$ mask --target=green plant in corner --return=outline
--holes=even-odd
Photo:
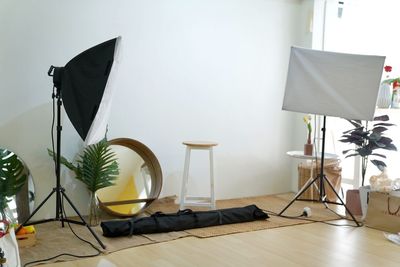
[[[79,157],[75,165],[64,157],[60,155],[60,162],[75,173],[75,178],[84,183],[91,194],[91,202],[89,214],[89,225],[98,225],[99,219],[95,210],[97,205],[97,200],[95,196],[96,191],[102,188],[114,185],[117,177],[119,173],[119,169],[115,154],[109,146],[109,142],[105,138],[96,144],[87,146]],[[51,157],[55,158],[55,153],[48,149],[48,152]]]
[[[359,156],[361,157],[361,162],[362,186],[364,186],[366,172],[369,160],[382,172],[387,165],[382,160],[374,159],[370,159],[371,156],[378,158],[386,158],[385,155],[375,152],[375,150],[379,149],[397,151],[396,146],[392,143],[392,139],[384,136],[384,132],[387,131],[389,126],[393,126],[395,124],[389,123],[389,115],[384,115],[373,118],[373,127],[371,129],[368,121],[354,120],[347,120],[356,128],[343,132],[340,142],[349,143],[356,146],[352,149],[344,150],[343,153],[346,157]]]
[[[12,197],[18,193],[24,185],[27,179],[26,169],[24,165],[17,155],[12,152],[5,149],[0,149],[0,220],[6,223],[6,216],[4,212],[7,206],[7,203],[12,200]]]
[[[60,162],[75,173],[77,179],[84,183],[89,191],[93,193],[102,188],[113,185],[116,178],[119,173],[118,164],[115,157],[115,153],[110,149],[108,140],[104,139],[95,144],[87,146],[79,157],[75,165],[62,156],[60,158]],[[55,157],[55,153],[48,149],[48,152],[51,157]]]

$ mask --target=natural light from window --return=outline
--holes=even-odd
[[[389,65],[393,67],[390,78],[400,77],[400,59],[399,46],[400,34],[398,33],[400,1],[392,0],[382,0],[378,1],[366,0],[345,0],[343,5],[343,12],[341,17],[338,16],[339,1],[327,0],[324,49],[330,51],[359,54],[380,55],[386,56],[385,65]],[[335,118],[329,118],[327,121],[327,134],[326,151],[335,153],[341,156],[342,174],[344,184],[348,184],[347,188],[352,187],[358,187],[360,176],[359,159],[353,157],[345,159],[342,154],[343,150],[351,148],[348,144],[338,142],[343,131],[353,128],[345,119]],[[378,109],[375,115],[382,115],[387,114],[390,118],[390,122],[395,123],[397,126],[389,128],[386,135],[394,140],[393,142],[400,150],[400,109]],[[388,157],[384,160],[388,167],[388,171],[390,179],[400,178],[400,152],[384,151],[383,153]],[[369,162],[366,177],[366,185],[370,176],[379,173],[378,169]]]

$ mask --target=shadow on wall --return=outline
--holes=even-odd
[[[56,180],[53,162],[47,153],[47,148],[51,148],[51,142],[52,104],[51,102],[36,107],[12,118],[0,125],[0,147],[6,148],[17,154],[27,165],[33,177],[35,188],[36,197],[35,206],[39,204],[51,191],[55,184]],[[69,196],[73,199],[87,197],[87,193],[84,186],[76,186],[76,181],[73,181],[69,172],[62,170],[61,184],[67,183],[66,190],[74,194]],[[62,154],[65,155],[70,151],[74,151],[75,155],[78,148],[70,139],[77,141],[76,137],[71,138],[71,127],[63,127],[63,137],[62,144],[63,150]],[[45,206],[35,215],[33,219],[38,219],[54,217],[55,203],[55,198],[54,201],[48,201]],[[77,208],[83,212],[86,212],[87,204]],[[64,119],[66,125],[70,121]],[[67,206],[67,214],[71,211]],[[69,147],[64,149],[66,143]],[[79,202],[85,203],[85,200]]]

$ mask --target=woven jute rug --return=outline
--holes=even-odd
[[[137,235],[129,237],[109,238],[102,236],[102,232],[100,227],[96,227],[92,228],[106,246],[106,250],[102,250],[105,254],[127,248],[172,240],[189,236],[193,236],[201,238],[252,231],[309,223],[313,222],[297,219],[292,219],[274,216],[270,216],[269,220],[234,224],[194,229],[182,231],[157,234]],[[20,249],[20,254],[23,265],[24,263],[50,258],[63,253],[83,256],[97,253],[90,245],[80,240],[74,236],[67,224],[63,229],[58,221],[49,223],[41,224],[35,226],[37,231],[37,242],[35,246]],[[289,202],[292,198],[294,194],[281,194],[235,199],[221,200],[217,201],[217,209],[236,207],[242,207],[253,204],[267,211],[277,212],[281,211]],[[300,215],[306,205],[312,209],[312,220],[325,221],[338,219],[338,216],[323,205],[318,203],[299,201],[295,201],[284,214],[290,216]],[[166,213],[174,213],[178,211],[179,207],[176,203],[176,197],[167,197],[156,200],[145,212],[149,214],[159,211]],[[90,233],[86,227],[77,225],[71,225],[74,232],[81,238],[92,242],[96,247],[100,248],[100,246]],[[53,260],[49,260],[49,262],[74,260],[78,258],[68,256],[63,256]]]

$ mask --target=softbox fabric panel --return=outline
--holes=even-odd
[[[94,119],[100,106],[114,60],[114,54],[117,41],[117,37],[108,41],[104,42],[89,49],[76,56],[65,65],[61,79],[61,90],[64,106],[67,114],[71,122],[83,140],[85,140]]]
[[[340,117],[350,119],[373,120],[375,110],[377,97],[383,69],[385,57],[338,53],[292,47],[291,51],[285,92],[282,110]]]
[[[106,221],[101,223],[104,237],[113,237],[164,232],[177,231],[219,225],[246,222],[258,220],[264,220],[269,218],[268,214],[261,210],[255,205],[250,205],[245,207],[224,209],[209,211],[204,211],[194,212],[191,210],[185,210],[170,214],[166,214],[158,212],[150,216],[136,219]]]
[[[111,70],[109,74],[107,82],[99,108],[90,128],[85,141],[85,145],[90,145],[98,142],[103,139],[107,130],[108,120],[109,116],[111,112],[111,107],[113,96],[115,91],[116,83],[116,78],[117,70],[119,65],[121,50],[121,37],[115,38],[114,61]]]

